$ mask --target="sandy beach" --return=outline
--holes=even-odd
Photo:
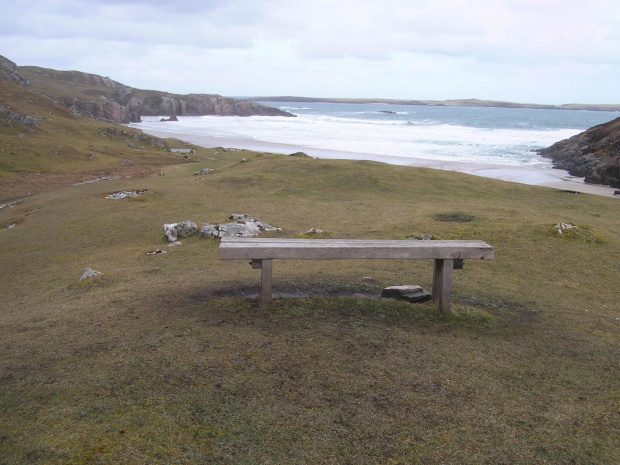
[[[300,151],[316,158],[331,159],[368,160],[397,165],[419,167],[461,172],[468,174],[518,183],[541,186],[617,198],[614,194],[617,189],[606,186],[587,184],[583,182],[583,178],[571,176],[567,171],[552,168],[524,167],[501,165],[446,162],[419,158],[401,157],[323,149],[310,147],[266,142],[240,138],[227,138],[149,130],[148,133],[158,137],[165,138],[171,137],[204,147],[218,147],[242,149],[282,154],[289,154]]]

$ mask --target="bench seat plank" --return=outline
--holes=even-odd
[[[220,245],[220,259],[228,260],[249,259],[429,259],[494,259],[494,248],[483,241],[476,240],[454,241],[378,240],[310,239],[266,239],[244,238],[223,238]]]

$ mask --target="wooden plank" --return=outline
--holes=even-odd
[[[493,259],[494,253],[493,247],[482,241],[422,241],[388,240],[381,241],[373,240],[331,240],[277,239],[235,239],[233,240],[222,240],[220,247],[220,259],[419,259]]]
[[[431,293],[432,297],[432,301],[438,301],[439,299],[442,282],[441,280],[441,276],[443,268],[443,260],[436,259],[434,260],[433,273],[432,289]]]
[[[266,303],[272,301],[272,260],[262,260],[261,273],[261,302]]]
[[[453,279],[453,274],[454,260],[435,260],[433,279],[432,300],[438,302],[439,309],[442,314],[448,314],[451,310],[451,291]]]

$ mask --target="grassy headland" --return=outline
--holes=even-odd
[[[189,164],[165,165],[180,160],[156,149],[131,150],[119,139],[89,160],[89,146],[103,150],[96,128],[85,126],[69,114],[31,133],[3,128],[1,144],[29,148],[3,154],[2,198],[9,198],[16,169],[28,169],[40,184],[61,175],[116,173],[119,179],[65,187],[55,183],[0,210],[0,463],[231,463],[436,464],[457,463],[615,463],[620,452],[619,346],[620,204],[617,199],[503,182],[455,173],[358,161],[331,161],[249,152],[199,148]],[[222,222],[232,213],[244,213],[282,228],[276,235],[289,238],[316,226],[334,238],[395,239],[430,233],[442,239],[482,239],[496,247],[495,261],[465,261],[465,269],[455,272],[453,315],[442,318],[432,304],[414,305],[376,299],[382,286],[400,284],[431,285],[431,261],[343,261],[275,262],[275,293],[297,295],[262,306],[257,301],[259,273],[247,264],[218,260],[218,241],[192,237],[169,249],[161,225],[176,221]],[[46,139],[47,131],[60,132],[82,149],[76,156],[52,153],[59,139]],[[135,199],[107,200],[106,193],[147,188],[147,194]],[[582,225],[579,235],[558,235],[552,226],[560,222]],[[77,283],[86,266],[104,274]],[[122,173],[138,161],[145,169],[129,178]],[[206,166],[215,170],[204,177],[192,174]],[[155,249],[167,250],[166,254],[144,255]],[[468,218],[455,223],[445,218]]]

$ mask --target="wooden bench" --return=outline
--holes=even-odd
[[[269,302],[272,298],[272,260],[279,259],[305,260],[310,259],[434,259],[432,299],[438,302],[440,312],[449,313],[451,309],[451,293],[453,269],[462,269],[464,259],[494,259],[494,248],[483,241],[439,240],[428,241],[412,240],[355,240],[333,239],[270,239],[248,238],[222,238],[219,251],[221,260],[251,260],[252,269],[261,269],[261,302]]]

